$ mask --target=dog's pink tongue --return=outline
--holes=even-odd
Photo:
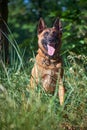
[[[55,51],[55,48],[49,45],[47,45],[48,49],[48,53],[51,57],[54,53]]]

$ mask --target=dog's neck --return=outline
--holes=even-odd
[[[53,63],[54,65],[59,63],[61,60],[61,56],[60,58],[59,54],[57,54],[52,58],[47,55],[44,54],[41,49],[38,49],[38,56],[42,57],[41,58],[42,63],[40,64],[46,64],[44,65],[48,66],[52,65],[53,67]]]

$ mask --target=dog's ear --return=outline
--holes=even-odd
[[[38,34],[40,34],[46,27],[46,26],[44,21],[41,17],[38,24]]]
[[[62,24],[59,18],[57,18],[54,23],[53,26],[54,27],[60,32],[61,35],[62,33]]]

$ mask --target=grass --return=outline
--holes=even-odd
[[[64,71],[65,69],[64,75],[65,79],[64,80],[66,89],[65,102],[63,106],[59,106],[59,100],[58,98],[46,93],[42,90],[40,85],[37,87],[40,89],[33,91],[29,91],[27,87],[29,83],[30,76],[30,72],[32,67],[32,63],[30,62],[26,65],[20,69],[18,69],[20,65],[20,62],[11,66],[7,66],[2,62],[0,62],[0,130],[52,130],[58,130],[56,129],[63,130],[74,130],[72,129],[79,130],[86,130],[87,128],[87,106],[86,102],[87,98],[87,74],[85,68],[87,57],[83,56],[80,56],[80,58],[74,54],[70,54],[68,57],[64,58]],[[16,70],[15,68],[14,70],[15,66],[16,65]]]

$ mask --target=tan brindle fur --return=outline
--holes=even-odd
[[[30,88],[33,88],[34,89],[37,84],[41,83],[45,91],[50,93],[54,94],[54,93],[56,89],[57,86],[58,88],[58,94],[61,106],[63,104],[64,100],[64,93],[63,78],[63,73],[62,60],[60,56],[60,53],[61,41],[59,46],[55,52],[55,54],[53,58],[49,58],[49,56],[45,54],[47,54],[47,49],[46,51],[41,42],[41,38],[42,40],[44,36],[44,32],[47,32],[45,31],[50,30],[50,32],[55,31],[55,30],[54,26],[53,28],[45,28],[45,25],[42,19],[40,20],[42,21],[40,21],[44,29],[42,32],[38,33],[38,46],[39,44],[38,54],[36,55],[35,62],[34,66],[31,73]],[[61,36],[59,32],[59,37],[61,40]]]

